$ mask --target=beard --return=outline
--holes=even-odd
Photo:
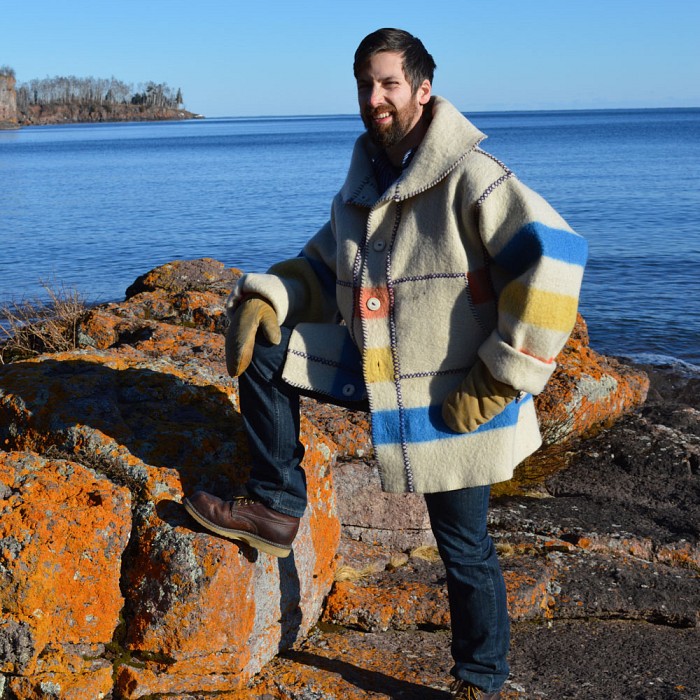
[[[411,102],[399,110],[387,106],[365,109],[361,116],[369,136],[377,146],[386,150],[398,144],[411,130],[416,122],[416,117],[422,113],[422,107]],[[377,124],[372,117],[386,112],[392,116],[391,122],[387,125]]]

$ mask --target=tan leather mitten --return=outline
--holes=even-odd
[[[471,432],[481,425],[487,422],[502,411],[510,402],[516,398],[519,392],[509,385],[496,380],[482,361],[479,359],[457,389],[447,396],[443,404],[442,413],[443,418],[449,427],[456,432],[461,433]]]
[[[260,297],[251,297],[243,300],[236,309],[226,332],[225,350],[227,370],[230,376],[237,377],[247,369],[251,361],[257,332],[260,328],[269,342],[275,345],[279,344],[281,337],[281,333],[276,313],[271,305],[264,299]]]

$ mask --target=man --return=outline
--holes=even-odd
[[[587,245],[545,201],[518,181],[504,165],[478,147],[484,136],[446,100],[432,95],[434,61],[418,39],[399,29],[381,29],[367,36],[357,48],[354,66],[360,110],[367,131],[356,142],[346,182],[334,199],[330,221],[305,245],[299,257],[274,265],[267,274],[245,274],[226,305],[231,321],[227,334],[228,371],[239,379],[241,413],[249,436],[253,461],[247,497],[225,501],[200,491],[185,501],[186,508],[203,527],[277,556],[287,556],[307,502],[299,430],[299,393],[371,410],[373,439],[384,491],[424,493],[436,541],[446,567],[453,639],[452,695],[456,698],[497,698],[508,673],[509,626],[504,583],[486,523],[490,484],[511,478],[514,467],[541,444],[532,397],[543,389],[574,323]]]

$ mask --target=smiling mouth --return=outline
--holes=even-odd
[[[392,117],[392,112],[388,111],[383,111],[381,112],[377,112],[371,115],[374,122],[382,122]]]

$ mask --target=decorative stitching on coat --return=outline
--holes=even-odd
[[[456,273],[432,273],[424,275],[420,275],[404,277],[393,280],[393,285],[409,282],[414,282],[433,279],[444,279],[459,278],[465,276],[461,271]]]
[[[482,206],[484,202],[492,192],[504,182],[514,176],[514,172],[509,171],[508,172],[489,185],[476,202],[476,207]]]
[[[315,356],[305,352],[293,349],[288,349],[288,354],[295,355],[302,358],[311,360],[320,364],[333,367],[340,367],[339,363],[328,359],[317,356]]]
[[[359,315],[362,320],[364,317],[360,304],[361,284],[361,276],[362,262],[365,257],[369,239],[370,220],[372,212],[370,209],[367,218],[364,237],[361,243],[358,247],[354,262],[352,275],[353,279],[351,285],[353,289],[352,311],[354,316],[355,311],[359,308]],[[359,347],[355,334],[354,323],[348,323],[349,332],[352,340]]]
[[[465,289],[469,306],[472,313],[472,317],[476,320],[477,324],[484,332],[488,332],[476,309],[470,288],[469,281],[467,274],[465,274],[464,279]]]
[[[402,374],[398,377],[401,379],[406,379],[423,378],[435,376],[445,376],[455,374],[464,374],[467,370],[464,368],[458,368],[456,369],[444,370],[426,371],[406,374]]]
[[[448,168],[440,174],[431,182],[415,191],[408,193],[405,198],[413,197],[431,188],[446,177],[471,153],[478,149],[479,143],[486,137],[483,137],[466,151]],[[395,201],[399,201],[398,187],[393,197]]]
[[[483,240],[481,240],[481,249],[483,260],[492,300],[493,313],[497,316],[498,308],[498,300],[491,273],[491,267],[492,259]],[[475,305],[469,286],[468,274],[465,278],[470,307],[473,315],[477,323],[484,332],[488,334],[492,331],[492,325],[484,322],[482,317]]]
[[[485,156],[493,161],[499,165],[503,169],[505,173],[513,173],[508,166],[496,157],[490,153],[481,149],[479,145],[475,146],[475,151]]]
[[[366,176],[352,193],[348,201],[355,201],[357,197],[362,190],[368,182],[372,179],[373,175]]]
[[[288,354],[294,355],[324,365],[335,368],[342,369],[354,375],[360,376],[356,370],[356,368],[345,365],[341,363],[317,356],[301,351],[293,349],[288,349]]]
[[[391,241],[386,259],[386,269],[387,287],[390,303],[389,324],[392,359],[394,366],[394,381],[396,389],[401,450],[408,492],[414,492],[415,488],[412,468],[408,454],[408,443],[406,431],[406,423],[405,408],[402,394],[400,365],[399,361],[395,312],[394,284],[391,278],[391,267],[392,253],[401,218],[402,208],[402,203],[397,200],[397,211],[391,237]]]

